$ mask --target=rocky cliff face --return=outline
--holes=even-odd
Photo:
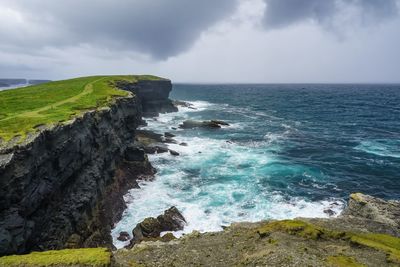
[[[133,88],[141,94],[118,99],[110,108],[89,112],[67,124],[44,130],[28,144],[0,150],[0,255],[27,252],[33,250],[57,249],[67,247],[75,247],[112,246],[110,231],[111,226],[121,215],[125,206],[122,196],[130,188],[137,186],[136,179],[142,179],[151,176],[154,172],[144,152],[134,145],[135,130],[141,121],[142,109],[153,114],[172,109],[165,109],[163,105],[169,103],[168,96],[170,89],[170,81],[161,83],[155,82],[153,90],[152,81],[142,84],[130,84],[128,89]],[[165,103],[159,107],[154,103]]]
[[[172,102],[168,97],[172,89],[171,81],[166,79],[153,81],[149,80],[141,80],[135,84],[123,82],[119,83],[119,86],[125,90],[131,91],[136,94],[139,98],[142,106],[143,116],[148,117],[156,116],[160,113],[174,112],[178,110],[177,109]]]

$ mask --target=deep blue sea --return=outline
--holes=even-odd
[[[175,84],[170,98],[189,101],[195,109],[180,108],[178,113],[163,114],[158,118],[149,120],[146,128],[159,133],[173,132],[179,142],[186,142],[189,146],[171,145],[170,148],[179,152],[180,156],[175,157],[168,154],[153,155],[149,157],[158,172],[154,181],[140,183],[141,188],[131,190],[125,197],[129,207],[113,231],[114,239],[122,230],[131,232],[135,225],[146,217],[158,215],[174,204],[183,214],[189,223],[184,230],[176,233],[178,235],[196,230],[203,231],[218,231],[224,225],[239,221],[255,221],[272,218],[278,219],[300,217],[320,217],[337,216],[344,207],[350,193],[360,192],[388,199],[400,199],[400,85],[333,85],[325,84],[229,85],[203,85]],[[185,130],[171,130],[187,119],[204,120],[217,119],[227,121],[231,125],[218,130],[193,129]],[[115,240],[116,247],[122,247],[123,243]]]

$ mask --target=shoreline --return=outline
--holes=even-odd
[[[216,149],[220,146],[228,151],[234,149],[235,144],[229,144],[223,137],[220,141],[212,139],[208,140],[203,136],[195,137],[185,135],[185,130],[178,127],[186,119],[191,119],[190,114],[205,111],[214,105],[204,101],[178,101],[188,104],[179,107],[178,112],[162,114],[157,118],[147,118],[147,125],[140,128],[147,131],[151,131],[156,135],[162,136],[164,132],[168,131],[174,135],[172,142],[162,144],[171,149],[178,152],[179,156],[173,156],[168,153],[150,154],[148,159],[158,171],[153,180],[139,182],[139,188],[132,189],[123,197],[128,203],[128,207],[123,215],[122,220],[118,222],[112,230],[113,242],[117,248],[122,248],[130,242],[128,241],[121,242],[117,240],[120,232],[130,232],[136,224],[147,217],[154,217],[161,213],[170,206],[177,206],[189,222],[184,229],[172,233],[177,237],[187,234],[195,230],[202,232],[210,232],[221,231],[232,223],[243,221],[248,221],[252,211],[247,214],[240,214],[223,223],[223,213],[230,209],[223,207],[207,213],[206,207],[196,203],[203,200],[191,198],[192,204],[184,203],[181,193],[175,192],[174,187],[179,191],[185,182],[178,175],[185,171],[186,165],[195,160],[194,165],[199,155],[206,158],[211,156],[204,151],[211,148],[204,143],[210,142]],[[302,198],[293,198],[289,201],[278,196],[272,199],[271,205],[276,205],[280,213],[276,215],[269,213],[262,215],[257,215],[249,221],[254,222],[267,219],[292,219],[300,216],[311,218],[315,217],[322,218],[337,217],[345,207],[345,199],[334,198],[317,201],[312,201]],[[227,121],[231,124],[213,132],[218,136],[227,130],[235,131],[236,125],[231,121]],[[147,209],[141,210],[150,200],[157,205],[151,205]],[[157,195],[157,200],[153,199],[153,195]],[[158,142],[154,139],[155,146]],[[170,172],[175,173],[172,177]],[[185,146],[179,144],[184,142]],[[202,155],[197,153],[203,151]],[[203,132],[208,133],[208,129]],[[180,162],[186,164],[182,166]]]

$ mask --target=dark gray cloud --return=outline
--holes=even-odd
[[[6,37],[2,40],[4,46],[9,42],[14,49],[21,48],[25,51],[28,46],[33,50],[47,46],[75,46],[81,44],[87,44],[111,49],[130,50],[147,53],[157,59],[165,59],[187,50],[197,40],[202,32],[234,11],[237,4],[237,0],[204,0],[198,1],[176,0],[120,0],[116,1],[110,0],[74,0],[64,1],[44,0],[40,1],[24,0],[19,1],[9,0],[4,0],[3,6],[4,10],[8,9],[8,15],[17,19],[13,28],[0,27],[0,36]]]
[[[335,27],[335,20],[343,19],[346,23],[346,16],[354,21],[355,18],[358,23],[365,25],[382,21],[395,15],[398,14],[397,0],[264,0],[266,3],[266,11],[264,15],[264,23],[267,28],[273,28],[286,26],[307,20],[311,20],[319,24],[330,27]]]

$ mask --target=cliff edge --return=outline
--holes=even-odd
[[[91,247],[112,247],[110,232],[113,223],[119,219],[125,207],[122,196],[128,189],[137,186],[136,179],[151,179],[154,171],[143,150],[139,149],[134,142],[136,129],[142,121],[143,110],[149,110],[154,114],[171,110],[162,106],[158,109],[154,105],[146,106],[154,96],[155,101],[169,103],[168,95],[171,90],[171,81],[153,76],[95,76],[55,82],[34,86],[0,92],[0,99],[4,106],[0,115],[0,255],[26,253],[33,250],[37,251],[53,249]],[[135,89],[126,91],[122,84]]]

